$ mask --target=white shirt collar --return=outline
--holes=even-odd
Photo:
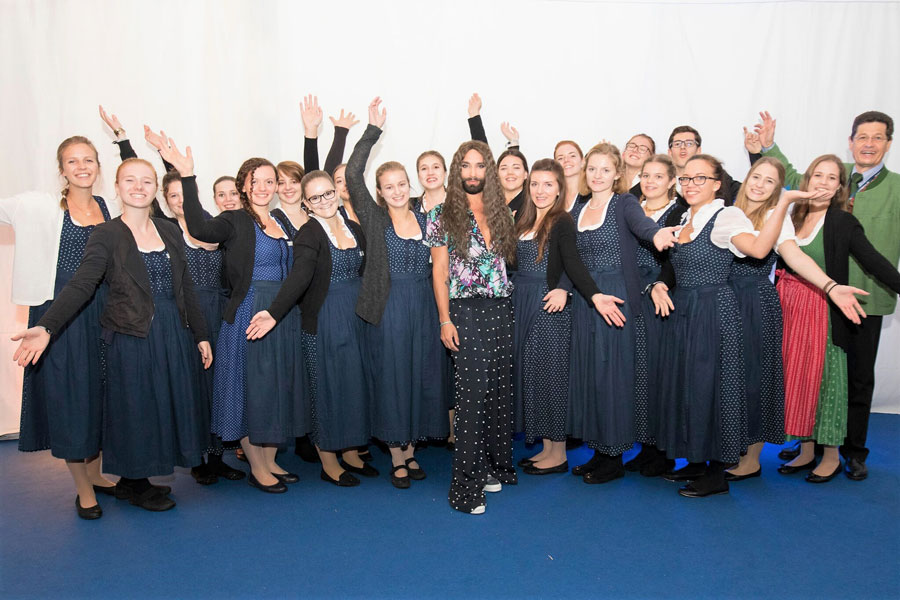
[[[691,240],[704,228],[711,218],[715,215],[718,210],[724,208],[724,200],[717,198],[711,202],[701,207],[691,219],[691,209],[690,207],[682,214],[681,225],[685,225],[692,220],[692,227]]]
[[[310,216],[318,221],[322,226],[326,234],[333,245],[340,248],[336,237],[333,233],[327,220],[311,212]],[[355,237],[347,225],[339,210],[336,215],[339,220],[345,234],[351,239],[355,239]]]

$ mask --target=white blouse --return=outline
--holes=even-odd
[[[320,222],[328,237],[332,244],[336,247],[340,247],[336,237],[333,233],[327,220],[311,212],[310,216]],[[355,237],[347,225],[340,212],[337,212],[336,215],[344,232],[350,239],[355,240]],[[353,247],[359,244],[357,242]]]
[[[590,206],[590,200],[588,200],[587,204],[581,211],[578,219],[577,230],[580,232],[596,230],[603,225],[611,202],[615,195],[613,195],[604,207],[599,221],[592,225],[585,227],[582,226],[582,222],[583,218]]]
[[[665,205],[659,209],[653,212],[649,217],[655,221],[667,210],[677,201],[673,198]],[[646,200],[641,202],[641,207],[644,208],[646,204]]]
[[[703,206],[691,217],[692,210],[690,208],[682,215],[681,224],[683,226],[691,222],[693,229],[690,234],[690,240],[694,240],[718,210],[722,210],[715,222],[710,235],[711,242],[719,248],[727,249],[740,258],[746,257],[732,242],[732,237],[745,233],[756,234],[755,230],[751,222],[741,209],[733,206],[725,207],[723,199],[715,199],[711,202]]]

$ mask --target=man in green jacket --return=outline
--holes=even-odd
[[[900,175],[891,172],[884,166],[884,158],[891,146],[894,127],[891,117],[879,111],[866,111],[854,119],[848,143],[855,163],[845,163],[850,182],[850,196],[848,208],[863,226],[867,237],[876,249],[895,265],[900,257]],[[858,298],[868,316],[856,330],[847,352],[848,376],[848,413],[847,436],[840,450],[846,461],[845,474],[853,481],[867,478],[866,458],[868,454],[866,439],[874,385],[874,370],[883,317],[894,312],[897,300],[896,295],[867,274],[851,256],[849,284],[866,290],[871,295]],[[796,189],[803,175],[795,169],[774,142],[775,121],[768,112],[760,113],[762,121],[757,127],[765,156],[772,156],[780,160],[786,167],[786,185]]]

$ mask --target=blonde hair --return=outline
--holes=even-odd
[[[774,208],[778,201],[783,188],[786,174],[785,168],[780,161],[772,157],[762,157],[755,162],[742,183],[735,199],[734,206],[741,209],[751,221],[756,231],[762,229],[769,209]],[[760,203],[755,203],[755,210],[745,192],[751,175],[762,165],[772,166],[777,171],[776,185],[771,195]],[[753,208],[753,212],[747,211]]]
[[[385,173],[395,171],[401,171],[406,176],[408,186],[409,184],[409,179],[408,174],[404,166],[400,163],[396,161],[388,161],[379,166],[375,173],[376,185],[376,202],[381,206],[386,206],[386,202],[381,193],[381,184],[380,179]]]
[[[624,162],[618,149],[615,145],[605,142],[593,146],[584,157],[582,172],[579,184],[579,192],[583,195],[591,194],[591,190],[587,184],[586,170],[590,158],[595,155],[601,155],[609,157],[615,166],[616,174],[616,178],[612,187],[612,192],[620,194],[628,191],[627,182],[624,181]]]
[[[78,144],[84,144],[90,147],[93,152],[99,171],[100,163],[98,153],[93,143],[85,136],[76,135],[63,140],[58,147],[56,155],[60,176],[63,172],[63,154],[68,147]],[[68,209],[66,199],[69,187],[67,181],[61,192],[60,206],[64,210]]]

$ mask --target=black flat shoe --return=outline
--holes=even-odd
[[[273,473],[273,476],[277,478],[280,482],[286,484],[290,484],[297,483],[300,479],[298,475],[293,473]]]
[[[358,455],[361,460],[366,463],[370,462],[374,460],[374,458],[368,448],[358,451]]]
[[[243,479],[246,477],[246,473],[238,469],[234,469],[223,462],[218,464],[212,465],[210,467],[213,473],[228,480],[235,481]]]
[[[568,460],[556,466],[545,468],[541,468],[537,467],[533,464],[524,467],[523,472],[530,475],[542,475],[568,472],[569,469],[568,464]]]
[[[600,453],[594,450],[594,454],[589,461],[581,465],[572,468],[571,473],[576,476],[582,476],[596,469],[599,465],[601,460]]]
[[[813,471],[806,476],[805,480],[810,483],[823,483],[827,482],[831,480],[841,472],[843,467],[839,461],[838,465],[832,473],[824,476],[815,474]]]
[[[85,508],[80,505],[80,497],[76,494],[76,508],[78,516],[82,519],[89,520],[95,520],[102,517],[102,509],[99,503],[93,506]]]
[[[866,479],[868,474],[867,468],[864,461],[857,458],[850,458],[845,464],[844,469],[846,475],[850,480],[859,481]]]
[[[799,442],[796,442],[793,446],[784,448],[779,452],[778,457],[781,460],[788,462],[794,459],[799,455],[801,450],[801,446]]]
[[[259,482],[252,472],[248,475],[248,482],[251,486],[268,493],[278,494],[287,492],[288,488],[280,479],[274,484],[268,485],[264,485]]]
[[[668,481],[675,482],[689,482],[698,479],[706,474],[706,463],[690,463],[681,469],[664,472],[661,476]]]
[[[393,487],[400,489],[407,489],[411,486],[409,471],[406,465],[393,466],[390,477]],[[396,472],[403,469],[407,469],[407,475],[400,477],[396,475]]]
[[[365,477],[378,477],[379,473],[380,472],[368,463],[364,463],[362,467],[355,467],[341,460],[340,465],[347,471],[361,475]]]
[[[331,478],[324,469],[320,473],[320,478],[324,481],[331,483],[340,487],[351,487],[360,485],[360,480],[347,471],[344,471],[337,480]]]
[[[741,481],[752,478],[759,477],[761,476],[761,467],[754,472],[748,474],[742,475],[737,475],[730,472],[726,470],[724,476],[726,481],[731,482]]]
[[[708,497],[706,496],[728,494],[729,490],[727,483],[726,483],[724,488],[699,489],[695,487],[693,483],[689,483],[678,490],[679,495],[684,497],[697,498]]]
[[[218,476],[208,468],[206,464],[200,466],[191,468],[191,474],[198,484],[203,485],[210,485],[218,482]]]
[[[418,467],[412,467],[409,463],[417,462],[415,458],[410,458],[405,461],[409,476],[412,480],[416,480],[418,481],[426,479],[426,474],[422,468]]]
[[[783,474],[788,475],[808,470],[814,469],[816,465],[815,458],[809,462],[805,464],[801,465],[793,466],[787,464],[783,464],[777,469],[779,473]]]
[[[301,437],[295,438],[295,448],[294,453],[300,457],[304,462],[315,463],[321,462],[314,446],[307,435]]]
[[[116,496],[116,486],[115,484],[111,486],[105,486],[93,485],[92,487],[96,495],[98,493],[110,496]]]
[[[657,453],[656,449],[648,446],[642,446],[641,451],[633,458],[626,463],[624,465],[625,470],[629,472],[639,472],[644,465],[653,461],[656,457]]]
[[[667,459],[664,453],[660,453],[660,454],[640,467],[640,474],[645,477],[659,477],[665,474],[665,473],[674,471],[676,463],[674,459]]]
[[[133,490],[124,484],[119,486],[118,482],[112,493],[106,492],[107,491],[101,492],[106,494],[113,495],[118,499],[128,499],[134,494]],[[160,485],[155,485],[151,483],[152,488],[156,490],[159,494],[166,495],[170,494],[172,490],[170,486]],[[98,486],[94,486],[96,491]]]
[[[518,461],[517,466],[522,467],[527,467],[533,464],[535,462],[530,458],[523,458]]]
[[[126,487],[127,495],[123,497],[117,492],[117,498],[122,499],[127,499],[131,504],[152,512],[163,512],[175,507],[176,503],[164,493],[154,486],[139,494]]]

